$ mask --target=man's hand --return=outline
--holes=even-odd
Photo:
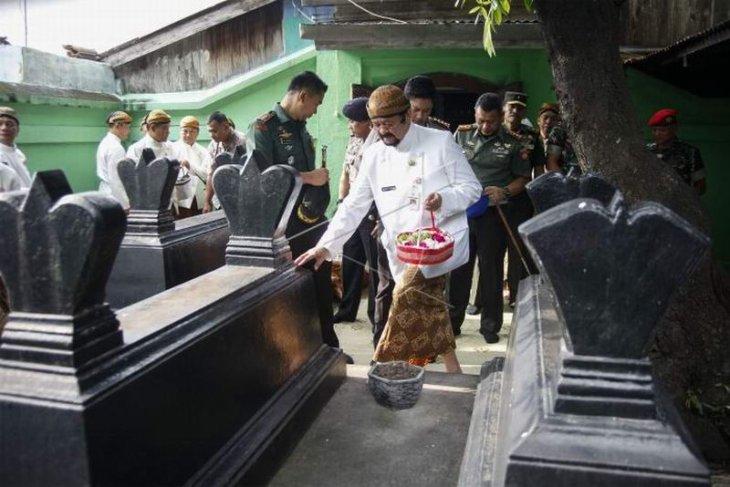
[[[205,201],[203,207],[202,212],[205,213],[211,212],[212,210],[212,203],[209,201]]]
[[[182,167],[188,170],[190,170],[190,165],[188,161],[186,160],[180,160],[179,162],[181,166]]]
[[[489,186],[484,189],[484,194],[489,197],[491,203],[496,204],[506,199],[506,194],[503,188],[496,186]]]
[[[442,196],[438,193],[432,193],[427,195],[424,201],[424,209],[431,211],[437,211],[441,207],[442,203]]]
[[[304,266],[308,261],[314,260],[314,269],[318,270],[322,263],[330,257],[330,252],[324,247],[314,247],[298,257],[294,262],[298,267]]]
[[[314,186],[323,186],[329,182],[329,174],[328,169],[324,168],[319,168],[309,172],[305,172],[301,173],[303,183],[308,184]]]

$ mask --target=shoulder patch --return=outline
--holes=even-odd
[[[269,111],[269,112],[262,114],[255,120],[265,123],[272,119],[275,115],[275,111]]]
[[[474,127],[475,129],[474,124],[463,124],[458,126],[457,131],[462,132],[472,130]]]
[[[447,130],[450,130],[450,124],[447,122],[438,118],[431,116],[430,116],[428,120],[430,124],[431,124],[436,128]]]

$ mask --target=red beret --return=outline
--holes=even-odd
[[[673,109],[661,109],[652,115],[646,124],[651,127],[672,125],[677,123],[677,111]]]

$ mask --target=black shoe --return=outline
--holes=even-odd
[[[354,362],[353,358],[349,354],[343,353],[344,357],[345,357],[346,363],[351,365],[355,363]]]
[[[486,342],[490,344],[499,342],[499,337],[496,333],[490,332],[481,332]]]
[[[477,305],[469,304],[466,309],[466,313],[469,315],[476,315],[481,313],[481,308],[476,306]]]
[[[512,309],[515,309],[515,301],[510,301],[509,303],[509,307]]]
[[[460,336],[461,334],[461,330],[459,329],[453,329],[452,332],[453,330],[453,334],[456,338],[456,336]]]
[[[337,314],[336,313],[333,317],[333,323],[349,322],[353,322],[357,319],[355,318],[350,318]]]

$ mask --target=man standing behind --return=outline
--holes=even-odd
[[[509,222],[512,232],[516,234],[515,220],[512,199],[523,192],[525,185],[530,179],[532,170],[528,158],[521,157],[522,145],[519,141],[507,133],[502,124],[503,115],[501,98],[496,93],[485,93],[478,98],[475,107],[475,124],[460,126],[455,135],[456,141],[462,148],[483,189],[483,193],[489,198],[489,206],[484,214],[469,219],[469,228],[471,248],[469,261],[452,272],[450,292],[452,325],[455,332],[460,331],[469,297],[475,256],[479,257],[479,285],[481,289],[481,303],[475,304],[482,308],[480,330],[487,343],[496,343],[499,339],[498,334],[503,323],[503,306],[502,291],[504,259],[509,239],[502,217]]]
[[[678,139],[676,134],[678,123],[676,110],[670,109],[663,109],[658,111],[649,119],[647,124],[651,129],[654,142],[647,144],[647,149],[675,170],[686,184],[692,186],[699,195],[705,194],[706,186],[706,181],[703,161],[699,149]]]
[[[240,132],[236,131],[233,122],[226,115],[219,111],[215,111],[209,116],[207,126],[211,139],[208,147],[208,151],[211,159],[211,163],[206,180],[205,197],[203,212],[206,213],[220,207],[212,183],[212,177],[213,173],[217,168],[215,160],[217,156],[226,153],[234,155],[236,147],[242,146],[245,150],[246,144],[246,137]]]
[[[355,321],[360,303],[364,270],[366,264],[369,270],[368,314],[371,324],[375,327],[374,309],[376,292],[378,281],[376,269],[377,246],[373,234],[375,219],[372,210],[362,221],[353,235],[344,245],[342,263],[343,294],[338,311],[334,317],[334,322]],[[351,135],[346,150],[342,173],[340,179],[338,205],[342,203],[349,194],[358,176],[363,154],[364,142],[372,130],[366,107],[368,101],[367,97],[360,97],[349,101],[343,106],[342,113],[347,118]]]
[[[20,124],[19,117],[14,109],[7,107],[0,107],[0,192],[5,191],[12,191],[29,188],[31,183],[31,177],[26,165],[26,157],[15,144],[15,140],[19,133],[19,128]]]
[[[421,75],[417,75],[408,80],[404,88],[404,94],[408,98],[410,105],[410,112],[411,122],[421,126],[443,130],[451,130],[448,123],[435,117],[431,116],[433,111],[437,94],[436,88],[431,78]]]
[[[521,92],[507,91],[504,97],[504,126],[507,132],[521,143],[520,157],[529,161],[532,169],[532,178],[536,177],[544,173],[545,157],[545,152],[538,132],[521,121],[525,118],[527,107],[527,95]],[[530,273],[535,273],[534,265],[518,233],[514,231],[514,236],[518,246],[517,248],[511,240],[508,247],[508,273],[509,304],[513,308],[516,299],[519,281],[524,278]],[[523,191],[512,198],[511,203],[513,207],[513,224],[515,228],[532,217],[534,213],[534,208],[528,194]],[[526,263],[530,269],[524,268]]]
[[[112,196],[119,201],[125,210],[129,210],[129,201],[125,190],[117,171],[118,163],[125,158],[125,152],[122,142],[128,138],[132,119],[128,114],[122,111],[116,111],[109,114],[106,120],[108,132],[99,144],[96,155],[97,167],[97,175],[100,180],[99,191]]]
[[[162,110],[156,109],[150,112],[144,119],[142,126],[145,131],[144,137],[130,146],[127,151],[127,157],[137,162],[140,158],[144,149],[149,148],[154,152],[156,158],[161,158],[166,157],[171,159],[175,158],[175,151],[172,143],[168,141],[171,120],[169,115]]]
[[[410,122],[408,101],[399,87],[388,85],[377,88],[368,99],[368,112],[380,139],[365,151],[359,176],[350,194],[339,207],[329,228],[316,245],[295,261],[298,266],[314,259],[316,268],[340,252],[344,243],[356,229],[375,201],[384,229],[381,241],[386,249],[396,282],[393,302],[385,331],[376,349],[374,359],[380,362],[443,355],[447,372],[460,372],[445,296],[446,277],[449,271],[468,260],[465,209],[479,198],[481,188],[458,147],[448,133],[418,126]],[[434,212],[439,226],[455,237],[453,256],[441,263],[427,266],[407,265],[397,259],[395,240],[399,232],[421,228],[430,211]]]
[[[327,86],[314,72],[306,71],[292,78],[287,91],[280,103],[275,104],[272,110],[261,115],[250,124],[247,133],[247,152],[259,151],[268,165],[282,164],[292,166],[300,172],[303,184],[302,195],[312,187],[327,187],[329,180],[328,170],[324,168],[315,169],[315,149],[311,136],[306,128],[306,121],[315,114],[327,91]],[[314,273],[319,314],[323,341],[330,346],[339,348],[339,341],[334,331],[333,316],[333,293],[331,283],[331,263],[320,267]],[[294,259],[314,245],[325,230],[326,218],[322,214],[315,222],[307,223],[298,217],[298,211],[294,209],[287,226],[286,233]]]
[[[211,162],[210,155],[206,149],[196,142],[199,134],[199,122],[195,116],[186,116],[180,120],[180,138],[173,145],[176,151],[178,159],[188,172],[190,177],[184,184],[176,185],[173,195],[173,199],[177,204],[179,216],[183,218],[199,214],[204,200],[204,188]]]

